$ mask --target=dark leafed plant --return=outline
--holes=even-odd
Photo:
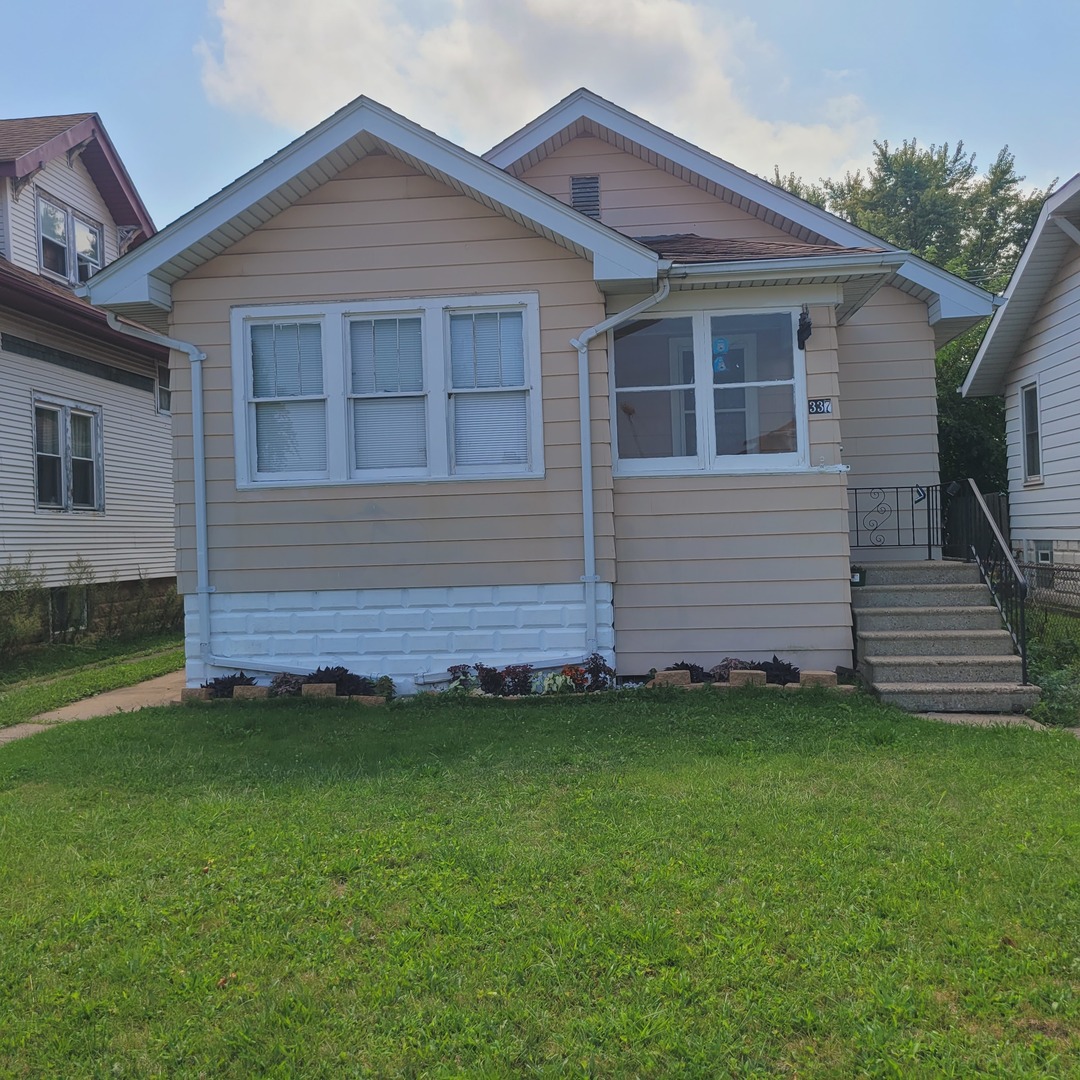
[[[503,696],[505,692],[504,685],[504,674],[496,668],[477,663],[474,668],[480,689],[483,693],[498,696]]]
[[[321,667],[307,676],[304,681],[311,684],[335,684],[337,696],[371,696],[376,693],[375,684],[370,678],[356,675],[343,666]]]
[[[710,672],[714,681],[729,682],[731,671],[740,670],[764,670],[761,664],[757,662],[745,660],[738,658],[726,657],[718,664],[713,667]]]
[[[452,665],[447,669],[451,679],[451,688],[465,690],[473,689],[476,685],[476,681],[473,676],[471,666],[467,664]]]
[[[684,670],[690,673],[692,683],[701,683],[709,681],[713,681],[710,673],[700,665],[690,662],[683,661],[672,665],[665,669],[669,671],[680,670]]]
[[[305,676],[289,673],[280,673],[271,680],[270,687],[270,693],[271,697],[284,696],[299,696],[305,680]]]
[[[593,692],[608,689],[614,686],[616,673],[614,669],[610,667],[600,654],[595,652],[588,657],[583,666],[588,679],[587,692]]]
[[[219,699],[231,699],[233,695],[233,689],[237,686],[248,686],[255,685],[255,679],[242,672],[229,675],[218,677],[203,684],[203,688],[210,689],[212,698]]]
[[[789,683],[796,683],[800,681],[800,669],[792,664],[781,660],[774,654],[771,661],[760,664],[758,669],[766,672],[766,682],[783,685]]]
[[[507,665],[502,674],[504,688],[503,691],[504,695],[513,695],[518,696],[531,694],[532,688],[532,665],[528,664]]]

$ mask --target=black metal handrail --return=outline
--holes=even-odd
[[[995,517],[975,482],[969,478],[966,482],[969,490],[952,490],[948,510],[948,542],[946,553],[956,552],[961,557],[978,565],[981,577],[988,587],[1022,661],[1022,683],[1028,683],[1026,616],[1027,581],[1012,553]]]
[[[854,548],[911,547],[927,546],[927,559],[934,558],[934,549],[941,546],[941,488],[936,485],[853,487],[848,488],[850,546]]]

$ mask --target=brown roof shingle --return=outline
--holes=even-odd
[[[84,113],[16,119],[0,119],[0,161],[14,161],[95,114]]]
[[[654,251],[663,258],[682,264],[745,261],[785,258],[830,257],[858,254],[879,254],[888,249],[872,247],[856,248],[806,243],[794,240],[782,241],[753,238],[735,238],[719,239],[703,237],[693,234],[673,234],[669,235],[634,237],[636,241]]]

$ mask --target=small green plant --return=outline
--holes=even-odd
[[[0,652],[8,652],[41,640],[47,634],[48,594],[44,586],[44,571],[34,567],[29,553],[24,560],[17,562],[9,559],[0,566]]]

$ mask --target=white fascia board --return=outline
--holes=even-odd
[[[128,255],[95,275],[88,284],[88,297],[96,306],[152,300],[153,287],[145,280],[172,259],[180,255],[358,135],[366,133],[410,155],[485,196],[618,267],[617,277],[655,282],[659,259],[653,252],[520,181],[487,162],[369,99],[359,98],[166,228]]]
[[[1080,204],[1080,174],[1077,174],[1046,200],[1033,231],[1005,290],[1003,303],[995,314],[960,390],[962,396],[988,396],[1002,392],[1013,346],[1002,344],[1007,335],[1018,333],[1017,320],[1024,318],[1021,309],[1025,302],[1035,299],[1025,285],[1028,268],[1036,260],[1045,229],[1053,216],[1075,210]],[[1010,303],[1015,297],[1016,301],[1010,313]]]
[[[580,119],[588,119],[785,218],[795,221],[820,235],[845,247],[884,246],[893,251],[899,250],[871,234],[814,205],[654,125],[587,90],[581,88],[485,154],[484,158],[504,170]],[[988,316],[993,310],[990,294],[923,260],[909,255],[898,275],[946,298],[944,308],[950,310],[955,306],[969,317],[976,311]]]
[[[694,279],[763,281],[801,276],[825,279],[838,276],[890,276],[905,263],[907,256],[901,252],[891,252],[878,255],[855,254],[840,256],[817,256],[805,258],[791,258],[761,259],[678,265],[672,268],[670,274],[672,281]]]
[[[910,255],[898,270],[898,276],[937,295],[936,313],[931,315],[931,324],[947,319],[978,319],[990,316],[995,310],[994,298],[992,294],[918,258]]]

